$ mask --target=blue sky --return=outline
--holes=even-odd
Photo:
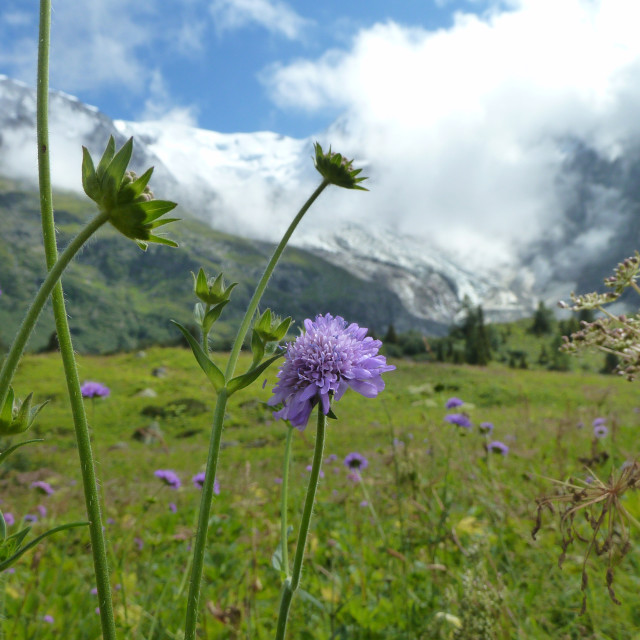
[[[319,59],[331,51],[349,51],[357,34],[377,24],[390,23],[432,31],[451,28],[456,11],[481,13],[489,8],[488,2],[429,0],[348,2],[329,0],[318,2],[285,2],[278,0],[143,0],[131,3],[123,0],[96,0],[81,3],[77,0],[54,0],[52,20],[51,87],[77,96],[83,101],[95,105],[112,118],[138,120],[163,116],[172,111],[204,128],[225,132],[268,130],[297,137],[307,137],[323,129],[340,114],[342,106],[325,105],[319,110],[301,109],[275,101],[268,82],[273,71],[301,59]],[[0,72],[34,86],[38,6],[34,0],[3,0],[0,16]]]

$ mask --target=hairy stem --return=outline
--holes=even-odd
[[[52,203],[48,133],[48,92],[50,21],[51,7],[50,0],[41,0],[38,61],[37,104],[37,131],[39,178],[42,229],[47,265],[49,273],[28,312],[4,365],[0,379],[0,393],[4,393],[39,314],[49,294],[53,289],[52,300],[56,327],[74,421],[87,512],[99,603],[103,640],[115,640],[116,636],[107,557],[96,477],[87,421],[83,403],[60,279],[62,272],[80,248],[98,228],[108,220],[108,214],[100,213],[80,232],[58,259]]]
[[[316,441],[313,460],[297,543],[292,573],[291,577],[286,579],[281,594],[281,600],[275,640],[284,640],[292,598],[299,586],[305,550],[321,467],[324,446],[326,422],[327,418],[323,413],[319,403],[318,411]]]
[[[218,393],[213,419],[209,450],[202,492],[196,537],[194,545],[193,558],[187,606],[184,640],[195,640],[204,558],[214,484],[217,467],[225,410],[228,397],[226,388],[222,388]]]
[[[248,307],[235,339],[225,372],[226,380],[232,379],[242,345],[251,323],[253,316],[257,309],[272,274],[292,234],[307,211],[322,192],[330,183],[324,178],[318,187],[305,203],[289,226],[282,239],[276,248],[249,303]]]

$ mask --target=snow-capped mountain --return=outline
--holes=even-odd
[[[298,140],[268,132],[224,134],[169,122],[129,122],[112,120],[99,110],[63,93],[52,91],[50,102],[50,127],[53,186],[80,192],[81,145],[88,147],[94,157],[100,155],[110,134],[120,144],[134,135],[134,169],[156,166],[151,186],[158,197],[173,199],[182,204],[182,217],[188,212],[219,230],[253,238],[276,240],[304,199],[318,182],[310,157],[312,153],[312,140]],[[336,212],[353,192],[340,192],[340,198],[331,194],[319,205],[315,223],[304,221],[293,242],[321,256],[337,266],[395,293],[419,327],[427,320],[444,327],[453,322],[466,295],[474,304],[482,304],[488,319],[508,319],[529,314],[537,301],[525,277],[517,281],[507,273],[480,273],[458,264],[445,251],[424,239],[400,234],[375,226],[343,222],[343,226],[336,226]],[[37,173],[35,150],[36,99],[34,89],[0,75],[0,174],[35,181]]]

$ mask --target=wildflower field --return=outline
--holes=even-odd
[[[393,360],[398,370],[385,376],[386,392],[367,402],[350,392],[333,408],[339,419],[329,421],[322,469],[302,582],[290,615],[291,637],[368,639],[583,638],[620,640],[640,638],[638,532],[631,531],[631,547],[614,571],[615,604],[607,593],[607,560],[592,552],[587,562],[586,611],[580,616],[583,561],[590,543],[574,540],[560,569],[560,517],[546,511],[535,541],[536,498],[552,495],[559,489],[549,478],[589,482],[606,477],[635,454],[640,417],[636,386],[621,378],[591,374],[471,367]],[[85,399],[98,466],[119,635],[133,640],[181,638],[190,561],[214,399],[211,388],[187,350],[152,348],[145,353],[79,358],[81,380],[98,382],[111,392]],[[280,540],[280,495],[286,427],[266,404],[276,380],[273,366],[264,387],[233,395],[228,405],[205,559],[200,638],[273,638],[282,578],[274,555]],[[60,358],[52,354],[25,357],[15,378],[16,387],[32,389],[40,400],[51,399],[28,435],[44,441],[16,451],[0,469],[2,508],[10,530],[31,519],[34,534],[64,523],[86,520],[76,446]],[[5,637],[15,639],[74,637],[93,639],[101,636],[87,529],[81,526],[48,538],[5,573]],[[294,531],[298,528],[314,445],[314,429],[293,430],[289,522]],[[640,511],[637,491],[623,495],[624,507],[637,518]],[[293,532],[289,539],[290,554],[296,545]]]

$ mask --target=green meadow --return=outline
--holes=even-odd
[[[637,453],[640,404],[635,385],[620,378],[589,373],[514,369],[498,364],[482,367],[394,360],[397,371],[385,374],[386,390],[370,401],[351,391],[333,408],[339,420],[330,421],[302,588],[294,600],[289,625],[291,639],[574,639],[620,640],[640,638],[638,531],[632,531],[630,551],[615,570],[616,606],[609,597],[605,582],[606,559],[593,554],[588,563],[587,610],[581,615],[581,573],[586,544],[576,539],[559,569],[560,517],[546,512],[536,541],[532,539],[537,497],[558,491],[552,480],[585,479],[592,473],[603,479]],[[152,348],[143,353],[79,357],[80,379],[100,381],[111,389],[110,397],[86,401],[101,487],[119,634],[126,639],[180,639],[184,622],[190,552],[200,494],[190,478],[204,469],[214,395],[189,351],[176,348]],[[271,561],[279,542],[280,484],[286,426],[273,420],[266,403],[276,378],[273,366],[265,383],[230,398],[218,474],[221,491],[213,505],[202,598],[201,638],[273,638],[282,577]],[[29,435],[44,441],[18,450],[1,468],[2,510],[15,516],[14,532],[25,515],[37,516],[32,535],[57,525],[85,518],[77,452],[61,364],[57,354],[26,355],[13,385],[19,390],[33,389],[38,400],[50,399]],[[68,637],[94,639],[101,637],[88,534],[84,527],[57,534],[26,554],[4,578],[6,583],[4,637],[18,640]],[[314,426],[294,433],[289,510],[292,551],[313,451]],[[474,427],[469,432],[444,421],[446,400],[454,395],[462,399]],[[359,452],[369,460],[360,484],[352,479],[342,461],[349,452]],[[153,476],[156,469],[173,469],[183,482],[176,491]],[[485,445],[494,438],[509,446],[509,454],[488,453]],[[640,504],[637,494],[626,493],[624,506],[638,518]],[[608,435],[594,439],[592,421],[605,417]],[[56,492],[47,496],[31,486],[37,480],[49,482]],[[478,433],[481,421],[495,424],[491,437]]]

